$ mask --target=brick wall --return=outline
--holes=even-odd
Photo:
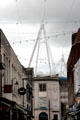
[[[67,70],[68,84],[68,100],[69,98],[68,102],[69,100],[69,105],[73,104],[74,88],[74,76],[73,69],[75,64],[76,64],[80,57],[80,30],[79,28],[78,32],[73,34],[72,37],[72,46],[68,60],[67,65]]]

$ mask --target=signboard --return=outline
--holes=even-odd
[[[40,109],[47,109],[47,98],[46,97],[42,97],[41,99],[40,97]]]
[[[48,108],[45,106],[40,106],[40,109],[42,109],[46,110]]]
[[[12,85],[4,85],[4,93],[12,93]]]
[[[6,105],[2,105],[1,110],[4,111],[9,111],[10,109],[10,107]]]
[[[23,87],[22,87],[18,89],[18,93],[21,95],[27,94],[26,93],[26,89]]]

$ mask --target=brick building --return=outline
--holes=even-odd
[[[80,30],[79,28],[78,32],[73,34],[72,37],[72,46],[68,60],[67,65],[67,69],[68,85],[68,100],[69,108],[66,115],[67,115],[67,119],[72,120],[77,119],[75,120],[79,120],[80,118]]]
[[[67,65],[67,69],[68,83],[68,94],[69,106],[73,104],[74,102],[74,69],[75,65],[78,61],[80,57],[80,30],[79,28],[78,32],[73,34],[72,37],[72,46],[68,60]]]

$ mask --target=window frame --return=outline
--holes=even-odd
[[[46,83],[39,83],[39,91],[42,92],[46,92],[47,88]]]

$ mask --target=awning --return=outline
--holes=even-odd
[[[16,104],[16,108],[19,112],[22,111],[23,113],[27,115],[27,108],[26,110],[23,106]],[[20,110],[20,111],[19,111],[19,110]]]
[[[9,106],[15,106],[16,102],[10,100],[3,97],[0,97],[0,102],[5,104]]]
[[[0,103],[1,103],[10,107],[11,108],[12,106],[13,111],[22,113],[26,115],[27,115],[27,111],[23,106],[19,105],[15,102],[10,100],[3,97],[0,97]]]
[[[32,115],[27,114],[27,117],[34,118],[34,116]]]

